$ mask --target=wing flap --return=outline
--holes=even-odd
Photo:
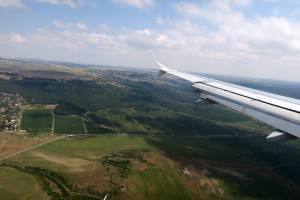
[[[268,140],[276,142],[284,141],[289,140],[297,138],[296,137],[290,134],[279,131],[275,131],[273,132],[269,135],[267,137]]]

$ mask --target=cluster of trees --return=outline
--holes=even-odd
[[[107,192],[103,193],[99,192],[91,187],[84,188],[80,188],[74,185],[67,181],[68,180],[58,173],[45,168],[29,166],[22,167],[17,165],[9,164],[3,164],[0,166],[10,167],[22,172],[29,174],[35,177],[40,183],[44,191],[54,200],[70,199],[75,200],[96,200],[103,199]]]

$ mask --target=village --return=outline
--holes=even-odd
[[[2,93],[1,91],[0,96],[0,131],[11,132],[16,132],[18,129],[20,122],[21,110],[21,106],[23,98],[18,94]]]

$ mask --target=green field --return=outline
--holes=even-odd
[[[64,134],[85,134],[84,129],[81,117],[79,116],[63,116],[55,115],[55,126],[54,131],[55,133]]]
[[[52,124],[52,111],[49,109],[31,109],[29,110],[24,110],[23,112],[21,125],[21,129],[28,130],[26,131],[34,133],[41,132],[51,132]]]
[[[42,185],[50,181],[50,186],[43,191],[51,196],[59,188],[68,188],[65,192],[65,198],[77,198],[86,199],[92,195],[101,199],[108,193],[110,199],[224,199],[298,199],[299,194],[294,190],[299,179],[298,166],[293,164],[300,153],[294,148],[285,144],[266,144],[261,149],[264,139],[260,137],[217,137],[213,136],[197,137],[174,137],[166,136],[162,137],[111,135],[104,135],[100,136],[84,136],[63,139],[43,146],[38,149],[32,150],[5,161],[8,165],[7,168],[33,176]],[[183,168],[188,168],[190,175],[183,174]],[[9,197],[10,192],[0,193],[0,200],[3,194]],[[291,157],[283,157],[288,151]],[[284,166],[277,168],[273,166]]]
[[[24,110],[22,117],[21,128],[22,129],[26,130],[30,133],[38,133],[51,132],[52,126],[52,111],[48,109],[32,109],[28,110]],[[55,115],[55,119],[54,132],[60,134],[81,134],[85,133],[82,120],[80,116],[68,115]],[[105,124],[99,123],[95,123],[94,121],[83,119],[87,129],[87,133],[92,134],[110,134],[117,133],[118,130],[114,128],[110,122],[111,127]]]

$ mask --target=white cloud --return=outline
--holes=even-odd
[[[87,62],[91,61],[119,65],[143,65],[154,66],[152,61],[158,59],[167,64],[176,66],[185,71],[200,71],[209,73],[242,74],[260,77],[265,76],[280,78],[297,78],[297,65],[300,61],[300,22],[292,21],[282,17],[258,17],[250,20],[240,13],[235,11],[222,11],[216,7],[203,8],[205,15],[193,16],[196,20],[188,18],[172,20],[164,19],[164,29],[147,28],[143,29],[135,29],[123,28],[115,32],[108,27],[92,32],[87,29],[77,27],[78,22],[65,23],[60,21],[53,22],[59,29],[52,31],[41,29],[26,38],[18,34],[12,34],[7,37],[9,39],[2,38],[1,41],[8,41],[12,43],[27,43],[26,47],[35,48],[34,50],[24,50],[25,54],[41,55],[46,50],[46,58],[59,59],[76,61]],[[214,29],[210,29],[196,22],[200,17],[215,25]],[[211,18],[210,12],[218,13],[215,18]],[[283,70],[284,66],[293,71]]]
[[[24,8],[25,6],[22,0],[0,0],[0,7],[13,7]]]
[[[178,13],[179,13],[185,16],[191,16],[189,17],[197,16],[201,16],[203,13],[203,11],[200,5],[194,3],[186,2],[181,2],[176,4],[175,3],[174,7]]]
[[[87,25],[81,22],[77,22],[76,25],[76,27],[80,30],[84,31],[87,30]]]
[[[87,25],[85,23],[81,22],[75,22],[77,23],[70,22],[72,23],[68,22],[64,22],[59,20],[54,20],[52,23],[56,28],[61,29],[65,29],[67,30],[72,29],[76,29],[80,31],[86,31],[87,29]]]
[[[157,31],[152,31],[148,29],[136,30],[129,30],[125,29],[118,37],[120,42],[124,45],[125,45],[129,48],[135,48],[145,50],[145,51],[150,50],[172,49],[174,50],[182,47],[183,45],[183,41],[177,40],[178,39],[171,34],[167,34],[161,33]]]
[[[82,6],[85,2],[82,0],[31,0],[40,3],[46,3],[51,5],[55,5],[57,6],[62,5],[67,6],[71,8],[76,8]],[[0,0],[0,7],[13,7],[24,8],[26,7],[25,2],[25,0]]]
[[[152,0],[111,0],[115,3],[119,4],[123,4],[135,7],[142,9],[153,6],[154,5],[154,1]]]
[[[204,4],[206,3],[201,4],[188,2],[183,1],[175,4],[174,7],[180,14],[187,16],[204,16],[210,14],[210,15],[214,15],[216,11],[221,12],[232,12],[232,8],[237,7],[245,6],[249,6],[250,5],[252,1],[250,0],[221,0],[223,1],[217,0],[210,0],[209,3]]]
[[[69,6],[71,8],[75,8],[79,7],[83,5],[83,1],[81,0],[34,0],[34,1],[42,3],[45,3],[58,6],[58,5],[62,5]]]
[[[94,32],[79,32],[64,30],[61,32],[53,32],[46,30],[42,30],[36,33],[31,36],[31,41],[36,45],[46,46],[52,48],[72,50],[76,50],[80,51],[87,48],[91,50],[96,48],[113,48],[117,45],[115,39],[110,36],[106,34],[102,33]]]
[[[178,24],[174,30],[181,34],[185,32],[183,36],[186,40],[187,47],[184,52],[176,52],[179,54],[192,58],[198,62],[212,67],[204,71],[219,73],[231,73],[260,76],[260,77],[269,75],[278,78],[296,78],[291,72],[282,71],[283,66],[289,67],[290,71],[297,72],[300,53],[300,22],[291,20],[285,17],[265,16],[257,16],[250,18],[241,13],[237,6],[246,6],[250,4],[250,1],[219,1],[213,0],[206,4],[198,4],[182,2],[174,6],[175,10],[187,20],[187,25]],[[207,27],[203,24],[201,29],[196,21],[200,19],[205,21],[214,27]],[[195,62],[190,65],[195,67]],[[195,70],[196,68],[190,67]]]
[[[160,17],[157,17],[155,20],[156,24],[161,25],[165,25],[165,20]]]
[[[55,20],[52,22],[55,27],[58,28],[63,29],[67,28],[67,27],[64,22],[63,22],[59,20]]]
[[[101,48],[108,47],[113,47],[117,44],[116,43],[113,38],[105,34],[101,33],[84,33],[80,35],[79,36],[79,37],[83,37],[85,42],[86,41],[89,44],[94,45]]]
[[[205,19],[214,24],[222,24],[222,23],[227,25],[228,23],[235,24],[239,23],[244,20],[244,16],[240,13],[233,10],[234,5],[245,5],[247,4],[243,4],[238,0],[225,0],[223,1],[213,0],[209,3],[201,6],[201,5],[193,3],[183,2],[174,5],[175,10],[180,14],[186,17],[200,17]]]
[[[181,14],[191,17],[202,18],[207,20],[216,26],[216,30],[212,32],[199,32],[199,36],[204,34],[207,39],[211,44],[209,46],[228,54],[232,54],[236,56],[251,56],[256,55],[256,57],[260,57],[263,55],[276,56],[280,50],[283,56],[287,50],[290,52],[300,53],[299,49],[300,31],[300,22],[292,22],[285,18],[279,17],[257,17],[253,19],[248,19],[241,13],[234,10],[231,5],[225,9],[213,0],[210,4],[200,7],[199,5],[186,3],[181,3],[175,6],[175,9]],[[244,1],[243,4],[239,1],[239,5],[248,5]],[[238,1],[234,1],[235,5]],[[217,43],[217,47],[213,45]],[[227,2],[233,2],[232,0]]]
[[[110,31],[110,26],[106,24],[101,24],[99,27],[100,31],[101,31],[105,32]]]
[[[26,43],[27,41],[27,39],[19,34],[17,33],[11,33],[8,38],[9,40],[10,41],[14,43],[20,43],[18,44]]]

